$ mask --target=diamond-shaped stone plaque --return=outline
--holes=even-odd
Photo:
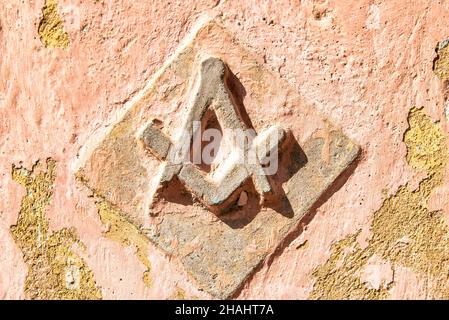
[[[173,56],[140,94],[124,107],[123,111],[109,130],[96,137],[86,146],[79,172],[87,186],[116,206],[160,248],[178,258],[199,286],[217,298],[229,298],[251,273],[296,227],[311,207],[358,155],[359,147],[320,116],[312,105],[299,96],[287,83],[265,68],[260,61],[240,45],[220,25],[209,21],[198,30],[190,42]],[[274,128],[282,133],[282,147],[279,151],[278,171],[266,178],[255,173],[257,168],[234,166],[237,177],[224,176],[218,184],[214,184],[213,172],[204,172],[192,165],[172,165],[169,160],[170,150],[177,140],[192,138],[180,135],[174,140],[174,132],[194,118],[201,119],[214,102],[218,120],[226,122],[235,114],[228,111],[234,108],[239,119],[224,125],[231,128],[234,122],[255,130],[260,137]],[[215,88],[215,82],[201,80],[199,74],[209,74],[204,62],[213,61],[214,65],[227,69],[222,85],[225,99],[211,98],[211,102],[196,104],[194,97],[201,93],[201,81]],[[224,212],[214,214],[214,207],[225,203]],[[237,202],[241,193],[248,195],[244,203]]]

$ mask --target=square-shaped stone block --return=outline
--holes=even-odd
[[[93,138],[85,147],[79,171],[85,184],[97,194],[119,208],[125,217],[139,228],[161,249],[178,258],[199,286],[217,298],[226,298],[231,296],[266,257],[275,250],[286,236],[297,228],[302,218],[358,155],[359,147],[317,113],[313,105],[300,96],[284,80],[264,67],[260,57],[256,57],[244,48],[216,22],[208,22],[196,31],[190,42],[178,50],[139,94],[125,106],[114,124]],[[274,191],[270,200],[261,204],[258,200],[259,196],[249,182],[243,188],[249,197],[244,205],[235,205],[224,215],[215,215],[187,192],[178,180],[160,191],[157,178],[162,159],[156,158],[142,146],[139,135],[148,123],[157,119],[162,131],[168,136],[182,125],[185,115],[188,98],[195,85],[195,71],[198,67],[199,57],[205,54],[216,57],[225,62],[232,74],[231,80],[226,83],[234,98],[236,108],[240,108],[246,123],[258,132],[273,124],[279,124],[290,133],[280,152],[278,173],[270,178]],[[168,145],[161,144],[154,146],[163,153],[167,153]],[[158,131],[151,131],[150,139]]]

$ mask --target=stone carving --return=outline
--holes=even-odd
[[[299,226],[302,219],[334,189],[339,187],[351,171],[346,171],[359,154],[359,147],[345,135],[320,116],[315,107],[300,96],[287,83],[271,72],[257,59],[216,23],[207,22],[195,32],[187,45],[179,49],[142,91],[128,104],[110,127],[91,139],[81,153],[78,175],[85,185],[122,212],[125,218],[136,226],[160,249],[178,259],[201,288],[217,298],[227,298],[233,295],[263,260],[275,251],[289,234],[302,231]],[[178,163],[175,156],[182,142],[194,140],[195,136],[189,133],[185,136],[175,134],[177,128],[185,129],[192,121],[206,118],[209,111],[214,112],[223,130],[229,129],[254,128],[259,134],[243,150],[244,154],[252,151],[258,154],[253,166],[236,162],[226,147],[209,173],[188,162]],[[268,151],[260,147],[274,136],[274,141],[282,141],[277,172],[273,175],[259,174],[267,168],[259,165]],[[198,198],[205,206],[197,205],[194,198]]]
[[[160,185],[170,182],[175,175],[202,202],[213,211],[220,212],[225,210],[234,203],[238,194],[236,192],[248,178],[252,177],[255,188],[263,200],[265,195],[273,191],[267,174],[262,166],[266,157],[273,152],[271,148],[277,148],[285,137],[285,131],[279,126],[272,126],[265,130],[250,143],[234,143],[233,149],[225,161],[213,175],[206,175],[192,163],[177,163],[189,158],[190,146],[193,136],[193,123],[201,121],[209,108],[214,111],[224,130],[243,133],[247,129],[243,121],[236,111],[230,91],[226,86],[226,81],[229,71],[223,61],[214,57],[207,57],[200,63],[199,78],[199,84],[189,103],[188,111],[178,137],[173,141],[158,128],[158,122],[153,120],[146,126],[141,136],[143,143],[157,158],[164,160],[159,175]],[[251,153],[256,157],[255,161],[250,161]]]

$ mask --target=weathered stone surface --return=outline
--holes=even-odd
[[[274,154],[276,163],[278,159],[278,150],[286,135],[285,131],[279,126],[271,126],[249,141],[243,134],[248,129],[233,103],[236,98],[225,83],[230,81],[230,72],[224,62],[218,58],[205,56],[200,58],[199,69],[197,76],[199,84],[193,90],[190,101],[186,101],[187,111],[180,130],[177,134],[176,142],[172,143],[160,129],[156,128],[153,120],[145,127],[141,136],[144,146],[159,159],[165,160],[159,171],[156,192],[176,178],[202,202],[213,211],[221,212],[229,209],[234,203],[232,195],[238,195],[239,188],[250,178],[262,199],[273,190],[268,179],[269,173],[262,166],[266,161],[268,154]],[[195,143],[195,136],[201,136],[201,123],[207,115],[208,110],[215,113],[224,131],[229,134],[232,145],[224,160],[208,175],[189,160],[192,156],[191,145]],[[200,154],[199,166],[205,161]],[[194,150],[198,153],[202,150]]]
[[[179,258],[201,287],[216,297],[225,298],[233,294],[251,273],[269,253],[273,252],[280,243],[298,224],[301,219],[318,199],[358,155],[359,148],[339,131],[326,123],[314,109],[291,90],[288,85],[263,67],[221,27],[214,22],[209,22],[200,28],[190,43],[178,53],[157,78],[144,89],[129,105],[124,115],[86,158],[80,169],[80,175],[85,184],[99,196],[116,205],[162,249]],[[208,108],[214,110],[224,129],[245,129],[235,110],[238,106],[248,116],[259,135],[260,144],[271,134],[262,132],[267,124],[286,123],[285,119],[293,114],[298,120],[288,128],[293,135],[285,143],[289,149],[283,148],[279,160],[279,171],[271,179],[271,187],[267,176],[259,173],[262,168],[255,169],[226,158],[231,165],[230,169],[219,168],[210,174],[220,175],[220,169],[226,172],[219,182],[209,179],[193,164],[176,164],[175,158],[180,156],[181,144],[192,141],[191,128],[193,121],[200,121]],[[186,214],[180,205],[156,211],[154,202],[179,202],[181,189],[169,190],[177,177],[194,196],[199,199],[210,209],[232,199],[232,203],[226,203],[229,212],[221,218],[213,218],[205,207],[194,207]],[[254,200],[271,191],[272,200],[249,208],[229,208],[237,199],[239,188],[244,188]],[[234,106],[234,102],[243,91],[248,97],[244,105]],[[172,141],[165,134],[178,127],[182,129]],[[154,118],[166,124],[163,132],[156,128]],[[232,71],[239,73],[232,83],[227,74]],[[242,185],[250,176],[255,188]],[[156,155],[157,161],[146,153],[147,148]],[[171,113],[160,112],[175,106]],[[315,135],[318,129],[327,135]],[[164,196],[164,192],[176,194],[170,196]],[[165,160],[159,168],[159,160]]]

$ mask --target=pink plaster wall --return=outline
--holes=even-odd
[[[434,120],[439,120],[447,133],[442,83],[432,71],[436,44],[448,36],[449,3],[442,1],[412,0],[276,1],[128,1],[116,0],[100,1],[60,0],[59,7],[71,42],[67,49],[45,48],[36,32],[45,0],[19,1],[3,0],[0,11],[0,299],[25,298],[23,287],[28,268],[8,229],[16,222],[24,189],[11,178],[11,166],[21,162],[29,169],[37,160],[51,157],[58,162],[53,199],[47,213],[52,230],[74,226],[87,249],[85,257],[105,298],[165,299],[173,296],[177,287],[183,289],[187,296],[207,297],[187,276],[180,265],[153,247],[148,252],[152,266],[153,285],[148,289],[142,281],[143,267],[131,247],[124,248],[104,235],[105,228],[98,217],[97,210],[86,190],[75,181],[74,168],[80,149],[92,135],[112,122],[118,110],[143,87],[199,21],[208,17],[217,19],[245,46],[262,58],[266,67],[278,73],[302,95],[314,102],[318,110],[362,147],[361,159],[348,181],[319,208],[303,233],[269,259],[245,285],[238,298],[272,298],[307,299],[314,285],[313,271],[330,257],[331,244],[362,229],[358,240],[362,246],[369,239],[372,216],[386,197],[408,182],[415,184],[421,177],[406,164],[403,135],[407,127],[408,111],[414,106],[422,106]],[[391,298],[421,297],[423,283],[414,272],[397,266]],[[392,268],[375,259],[365,275],[375,283],[387,281]],[[432,209],[443,209],[447,214],[447,181],[432,202]],[[81,21],[72,23],[64,8],[76,8]],[[306,241],[308,245],[299,251],[298,246]]]

